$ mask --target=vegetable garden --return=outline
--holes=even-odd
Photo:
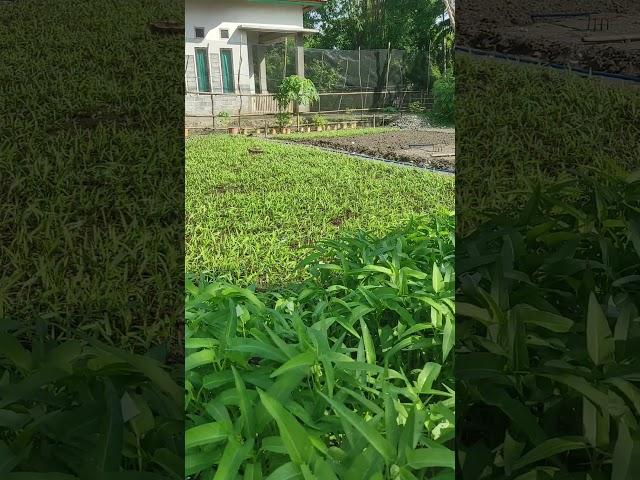
[[[187,145],[187,240],[186,349],[186,476],[195,479],[402,479],[453,478],[455,414],[455,391],[451,350],[455,339],[453,293],[454,259],[453,179],[448,177],[367,162],[311,148],[238,137],[211,136],[191,139]],[[247,245],[243,253],[232,246]]]

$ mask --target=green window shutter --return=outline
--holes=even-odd
[[[207,49],[203,48],[196,48],[195,51],[196,63],[198,86],[198,90],[204,92],[211,92],[210,84],[209,69],[207,54]]]
[[[232,50],[222,49],[220,52],[222,70],[223,82],[223,93],[234,93],[235,91],[234,81],[233,74],[233,61]]]

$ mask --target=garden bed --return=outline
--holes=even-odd
[[[185,170],[186,176],[186,270],[198,274],[205,272],[216,276],[226,274],[245,285],[255,283],[262,287],[290,282],[301,278],[296,265],[306,254],[305,248],[319,239],[333,237],[338,231],[364,229],[375,234],[383,233],[416,215],[433,213],[441,209],[451,210],[454,206],[454,183],[451,177],[422,171],[367,162],[301,145],[293,145],[240,136],[210,135],[191,138],[187,141]]]
[[[640,5],[631,1],[606,1],[584,0],[577,7],[574,1],[561,0],[547,1],[530,1],[525,4],[506,0],[492,0],[487,2],[471,2],[460,7],[458,40],[462,46],[532,57],[543,61],[596,71],[637,76],[640,72],[640,66],[636,60],[640,50],[640,41],[599,43],[584,42],[582,37],[605,35],[616,35],[640,33]],[[572,14],[582,14],[582,16],[538,16],[542,15]],[[589,30],[589,13],[591,13],[591,30]]]
[[[451,129],[433,129],[431,130],[403,131],[388,131],[364,135],[338,136],[334,135],[318,136],[301,136],[296,140],[307,144],[380,158],[409,163],[413,165],[426,167],[451,172],[455,171],[455,131]]]

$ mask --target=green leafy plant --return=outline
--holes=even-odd
[[[281,128],[285,128],[291,125],[292,120],[292,116],[290,113],[284,112],[280,112],[275,115],[277,125]]]
[[[337,67],[332,67],[328,62],[320,60],[313,60],[307,68],[307,75],[314,83],[319,91],[326,92],[331,92],[335,91],[340,82],[342,75]]]
[[[186,143],[186,175],[185,210],[188,214],[185,226],[185,270],[199,274],[206,271],[210,276],[233,275],[233,281],[243,285],[256,284],[261,288],[289,283],[302,278],[303,272],[295,268],[306,252],[300,248],[320,239],[331,237],[341,229],[364,229],[378,236],[403,224],[413,215],[434,214],[443,209],[451,210],[454,206],[454,178],[423,171],[361,161],[337,153],[322,151],[306,146],[266,141],[251,137],[233,137],[225,135],[210,135],[191,138]],[[269,199],[270,235],[265,233],[264,198]],[[335,136],[353,135],[352,130],[329,132]],[[253,149],[263,150],[259,156],[249,152]]]
[[[317,91],[311,79],[303,78],[297,75],[293,75],[283,79],[274,96],[278,105],[279,110],[282,112],[286,111],[292,102],[295,107],[307,105],[314,101],[318,100],[319,96]]]
[[[621,177],[600,171],[594,175],[592,171],[577,173],[582,193],[575,199],[576,180],[553,186],[535,186],[526,205],[515,218],[503,215],[483,223],[476,232],[459,243],[461,254],[458,258],[459,293],[456,297],[458,339],[456,356],[460,423],[471,425],[458,440],[461,469],[476,469],[478,479],[549,478],[635,479],[638,475],[640,402],[639,360],[636,349],[639,343],[640,270],[640,172]]]
[[[411,102],[408,107],[410,113],[417,114],[421,114],[425,112],[425,108],[421,101],[414,101],[416,102]]]
[[[327,125],[328,124],[328,120],[323,115],[317,114],[315,115],[314,115],[312,120],[314,125],[318,127],[318,126],[323,127]]]
[[[217,122],[220,126],[225,127],[229,124],[230,117],[229,113],[225,111],[222,111],[218,113],[217,118]]]
[[[0,327],[0,478],[19,472],[37,479],[38,474],[68,479],[101,478],[102,474],[114,475],[118,473],[136,478],[177,479],[183,476],[182,459],[184,450],[182,438],[183,391],[156,358],[129,353],[91,339],[56,342],[40,334],[31,339],[31,348],[24,347],[18,329],[6,322]],[[43,325],[39,332],[47,332]]]
[[[396,107],[390,106],[388,106],[383,109],[384,114],[385,113],[390,114],[394,114],[398,113],[398,109]]]
[[[434,99],[433,115],[438,121],[451,124],[455,122],[455,77],[451,71],[447,71],[447,73],[443,75],[435,82],[433,91]]]
[[[418,218],[405,227],[379,239],[363,232],[319,243],[301,264],[310,273],[306,281],[281,289],[261,292],[239,287],[220,279],[211,283],[187,281],[186,306],[187,389],[186,475],[197,479],[218,476],[253,478],[382,479],[416,479],[453,478],[454,453],[451,449],[455,427],[455,400],[451,351],[455,337],[453,291],[454,263],[453,216],[435,219]]]

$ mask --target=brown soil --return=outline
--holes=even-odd
[[[632,0],[522,0],[459,0],[457,6],[457,40],[461,46],[531,57],[547,62],[571,65],[576,68],[591,69],[595,71],[633,75],[640,75],[640,42],[589,44],[582,41],[583,37],[590,35],[640,33],[640,2]],[[587,17],[540,18],[533,19],[531,15],[551,13],[592,13],[597,26],[597,31],[590,31]],[[604,29],[600,32],[600,19]]]
[[[389,132],[347,137],[333,137],[298,140],[303,143],[381,158],[409,163],[415,165],[453,172],[455,168],[455,131],[451,129],[434,130]]]

